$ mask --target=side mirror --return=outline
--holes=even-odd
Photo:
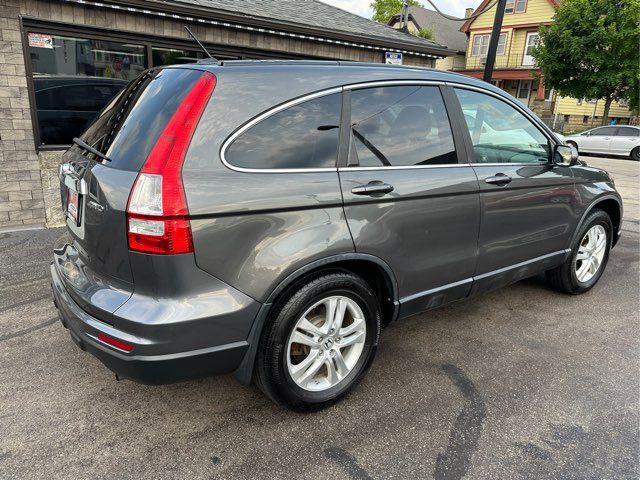
[[[555,146],[553,158],[553,163],[559,166],[572,166],[576,164],[579,158],[578,151],[576,147],[572,145],[562,145],[560,144]]]

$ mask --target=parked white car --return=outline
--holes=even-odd
[[[598,127],[578,134],[566,136],[558,135],[565,143],[574,145],[580,153],[590,153],[610,155],[622,155],[631,157],[633,160],[640,161],[640,127],[623,125],[613,126]]]

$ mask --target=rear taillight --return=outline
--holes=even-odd
[[[204,72],[186,96],[166,126],[150,153],[137,177],[129,197],[127,212],[128,244],[130,250],[154,254],[177,254],[194,252],[187,204],[182,179],[182,166],[193,134],[203,111],[216,85],[216,78],[212,73]]]

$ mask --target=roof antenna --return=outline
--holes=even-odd
[[[216,62],[219,61],[214,57],[212,56],[204,46],[192,32],[187,26],[184,26],[184,27],[188,33],[195,41],[209,58],[210,59]]]

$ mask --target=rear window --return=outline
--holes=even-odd
[[[188,69],[159,69],[148,71],[133,81],[109,104],[105,108],[95,121],[81,137],[84,141],[109,157],[113,161],[108,165],[119,169],[136,171],[140,169],[164,128],[184,98],[201,75],[203,71]]]
[[[265,169],[301,169],[335,167],[337,156],[341,99],[341,94],[331,94],[292,106],[270,116],[254,125],[235,139],[225,153],[225,160],[231,165],[244,168]]]

